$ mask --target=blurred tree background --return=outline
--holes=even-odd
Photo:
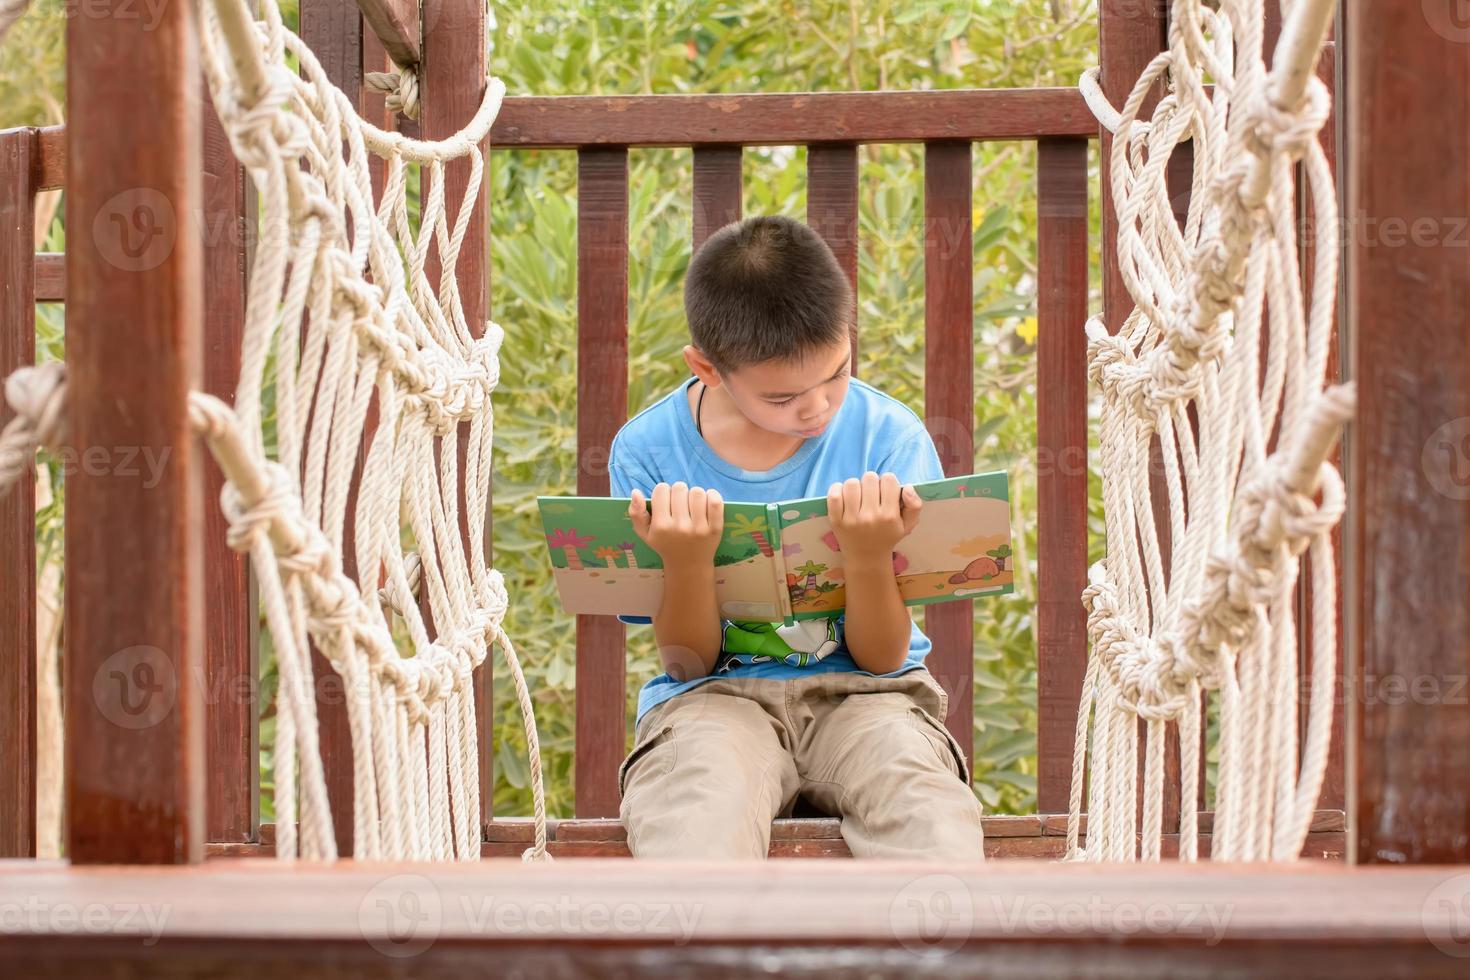
[[[490,6],[489,62],[511,95],[702,93],[1071,86],[1097,58],[1097,0],[533,0]],[[492,317],[506,328],[502,381],[495,400],[494,556],[514,600],[507,620],[535,699],[549,812],[564,817],[573,813],[574,620],[560,610],[539,528],[534,496],[576,492],[576,153],[569,151],[495,151],[491,164]],[[974,293],[976,469],[1007,469],[1012,480],[1016,595],[975,603],[974,788],[989,812],[1032,813],[1036,802],[1035,490],[1036,486],[1035,147],[1030,143],[986,143],[974,146]],[[865,146],[860,154],[859,375],[923,413],[923,147]],[[692,152],[675,148],[630,151],[629,415],[658,399],[687,375],[678,352],[687,339],[681,291],[690,251]],[[64,116],[64,0],[37,0],[0,49],[0,126],[55,124]],[[805,216],[805,149],[759,146],[745,150],[744,212]],[[509,681],[497,683],[494,717],[497,815],[528,814],[531,809],[524,736]],[[661,670],[649,627],[628,627],[628,733],[639,687]],[[43,309],[37,325],[43,357],[60,356],[60,311]],[[63,249],[62,218],[46,213],[37,248]],[[1096,146],[1092,160],[1093,289],[1097,282]],[[57,540],[59,505],[51,505],[38,533],[51,545]],[[1094,475],[1092,557],[1101,545],[1100,512]],[[269,696],[263,699],[263,743],[270,742]],[[268,808],[270,765],[266,750],[263,795]],[[281,4],[294,23],[295,1]]]

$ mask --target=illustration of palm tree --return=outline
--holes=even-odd
[[[996,559],[997,568],[1003,571],[1006,567],[1006,561],[1012,554],[1012,548],[1008,545],[1003,545],[999,547],[991,550],[986,553],[986,554]]]
[[[816,576],[827,569],[826,565],[809,561],[795,569],[798,574],[807,576],[805,585],[805,589],[812,590],[816,588]]]
[[[620,547],[624,553],[626,561],[626,566],[630,569],[634,569],[638,568],[634,551],[634,543],[625,541],[620,544]]]
[[[747,536],[753,539],[763,555],[767,557],[773,557],[774,552],[765,535],[768,526],[764,517],[751,517],[742,514],[735,516],[730,534],[731,538]]]
[[[597,549],[595,553],[598,558],[603,560],[609,568],[617,568],[617,559],[623,555],[622,548],[617,548],[610,546],[604,546]]]
[[[548,536],[549,545],[553,548],[562,548],[566,556],[568,569],[581,570],[583,566],[582,561],[577,549],[591,544],[595,537],[589,536],[579,536],[575,528],[563,529],[554,529],[554,533]]]

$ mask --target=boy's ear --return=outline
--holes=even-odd
[[[721,384],[721,380],[716,369],[709,359],[693,345],[685,345],[682,352],[685,360],[691,372],[696,376],[709,388],[717,387]]]

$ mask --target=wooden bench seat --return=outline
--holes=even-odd
[[[1067,814],[1040,815],[996,815],[983,818],[987,858],[1060,859],[1066,851]],[[631,857],[626,841],[626,831],[620,820],[613,818],[574,818],[548,820],[548,850],[556,857]],[[852,857],[840,833],[839,820],[832,817],[805,817],[774,820],[769,854],[770,858]],[[1346,840],[1343,810],[1320,810],[1315,813],[1302,854],[1306,858],[1339,861],[1344,857]],[[490,822],[482,849],[483,857],[519,856],[534,840],[534,822],[529,818],[499,818]],[[268,856],[274,854],[274,825],[262,825],[259,843],[207,845],[209,857]],[[1203,811],[1199,816],[1201,856],[1209,855],[1213,813]],[[1178,835],[1164,836],[1164,856],[1177,855]]]

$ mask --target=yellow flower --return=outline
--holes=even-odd
[[[1034,344],[1038,333],[1038,325],[1036,316],[1026,317],[1015,329],[1019,337],[1027,344]]]

